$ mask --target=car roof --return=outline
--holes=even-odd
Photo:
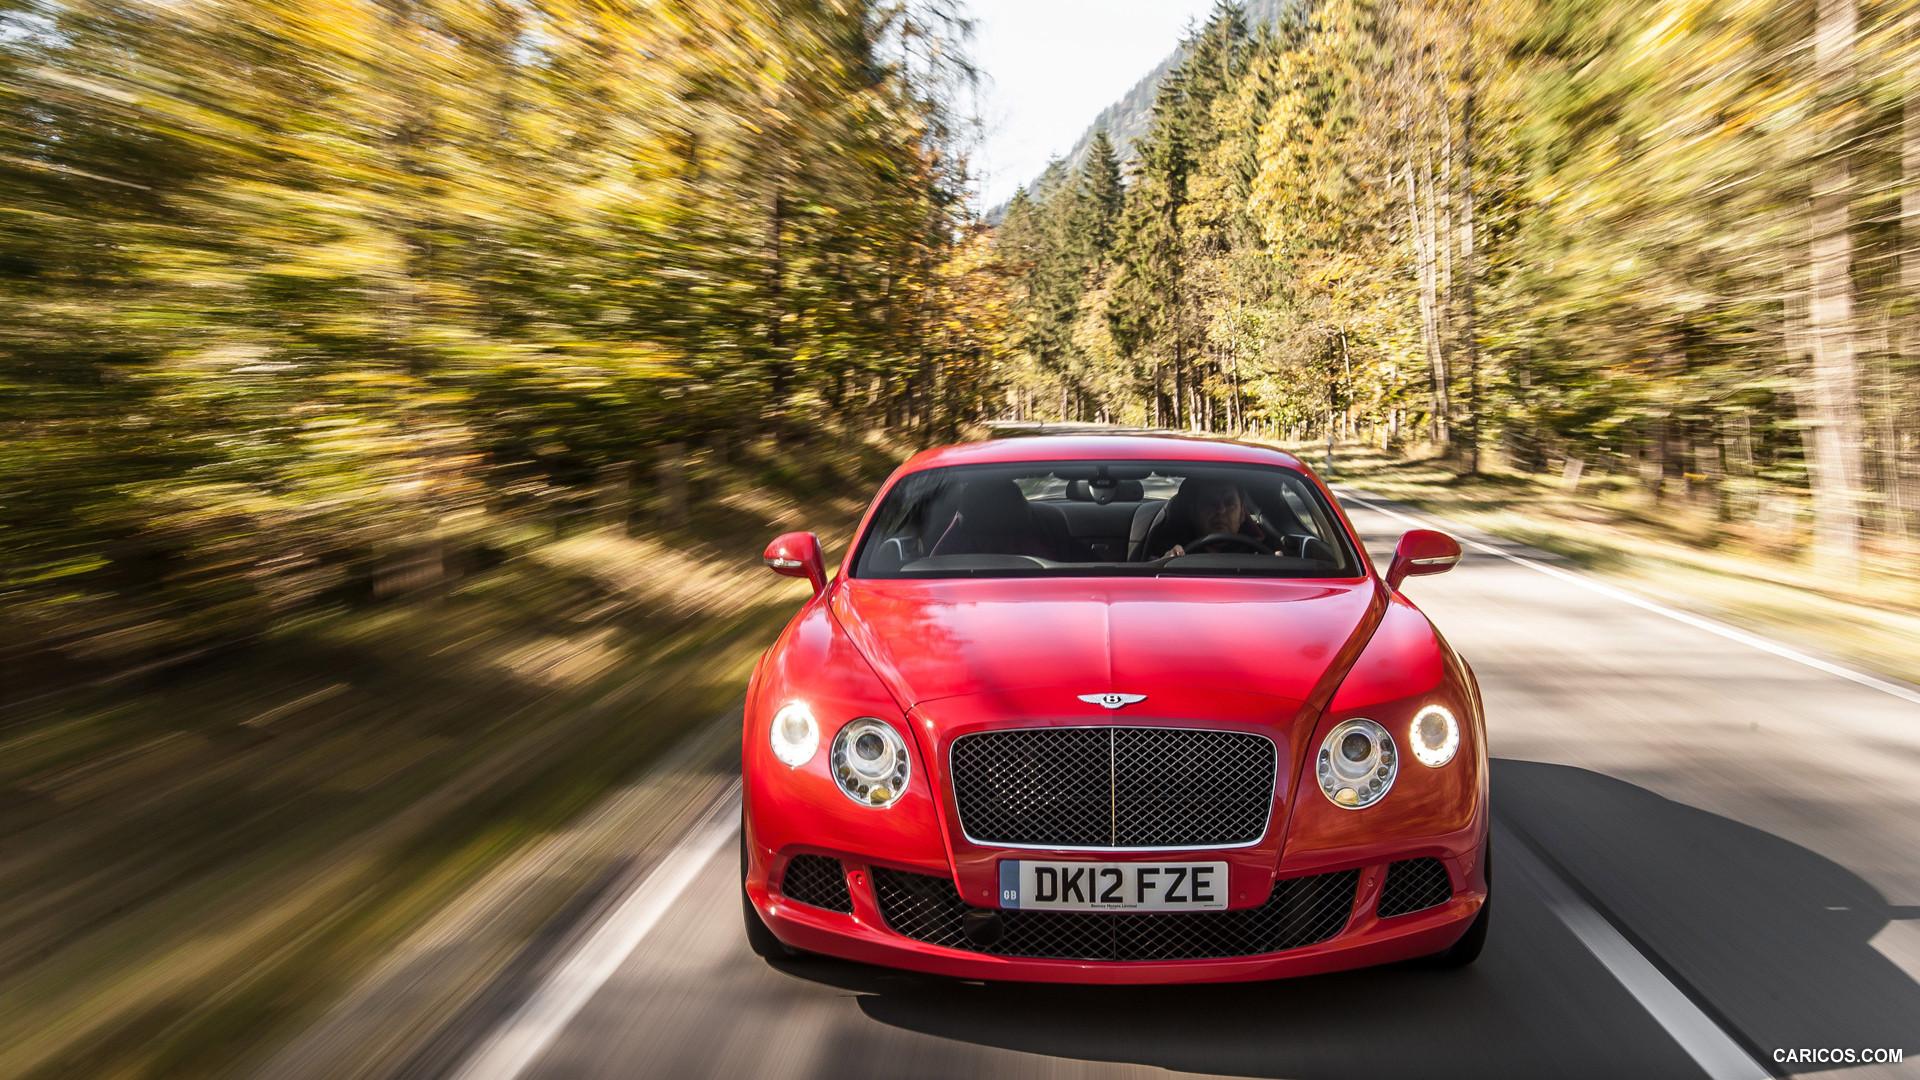
[[[1266,465],[1305,470],[1296,456],[1274,448],[1228,440],[1170,435],[1059,435],[1019,437],[949,445],[921,451],[902,465],[902,473],[956,465],[1098,460],[1143,460],[1194,461]]]

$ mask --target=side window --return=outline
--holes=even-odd
[[[1323,514],[1323,508],[1317,501],[1305,499],[1294,484],[1284,484],[1282,489],[1286,498],[1286,507],[1292,510],[1301,527],[1328,544],[1332,544],[1332,526]]]
[[[870,529],[876,544],[889,540],[900,541],[891,557],[914,558],[933,542],[952,517],[957,489],[943,473],[927,473],[906,478],[881,506]],[[877,550],[872,554],[883,559],[890,558]]]
[[[1303,498],[1292,484],[1282,483],[1281,488],[1283,498],[1300,527],[1307,529],[1318,538],[1324,541],[1328,535],[1326,525],[1318,516],[1318,508]]]

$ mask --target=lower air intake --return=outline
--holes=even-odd
[[[839,860],[817,855],[798,855],[789,860],[781,881],[780,890],[787,898],[800,903],[842,913],[852,913],[852,903],[844,871]]]
[[[1390,865],[1378,905],[1378,916],[1385,918],[1408,914],[1446,904],[1453,896],[1450,880],[1444,865],[1436,858],[1420,858],[1395,862]]]
[[[1264,955],[1324,942],[1338,934],[1348,922],[1359,872],[1353,870],[1277,881],[1269,901],[1259,908],[1221,911],[1161,913],[1057,912],[1021,910],[1000,910],[1003,932],[992,944],[975,943],[963,931],[963,919],[973,908],[962,900],[950,879],[877,868],[872,872],[880,911],[890,928],[907,937],[945,947],[1002,956],[1034,958],[1125,961],[1182,960]]]

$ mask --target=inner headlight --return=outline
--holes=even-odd
[[[804,764],[814,756],[819,742],[819,728],[808,706],[803,702],[791,702],[778,709],[770,728],[770,743],[775,756],[783,763],[792,768],[796,768]]]
[[[1414,757],[1423,765],[1436,768],[1447,764],[1454,756],[1459,746],[1460,736],[1458,724],[1451,712],[1439,705],[1429,705],[1418,712],[1412,721],[1410,735]]]
[[[832,743],[831,768],[836,781],[847,796],[862,805],[884,807],[895,801],[904,791],[909,779],[909,757],[905,743],[891,725],[874,718],[859,718],[843,726]]]
[[[1376,803],[1390,789],[1397,774],[1397,754],[1393,740],[1385,728],[1371,720],[1355,718],[1339,723],[1328,734],[1319,750],[1316,770],[1322,793],[1336,805],[1346,809],[1360,809]]]

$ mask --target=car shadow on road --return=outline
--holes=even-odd
[[[821,960],[787,965],[789,975],[851,991],[864,1015],[881,1024],[962,1043],[1075,1060],[1254,1076],[1688,1075],[1699,1070],[1637,1001],[1601,967],[1517,873],[1496,880],[1498,902],[1487,951],[1473,969],[1451,972],[1411,964],[1264,984],[1128,988],[966,983]],[[1655,963],[1707,1002],[1709,1011],[1771,1071],[1774,1047],[1913,1047],[1920,987],[1870,943],[1893,920],[1915,918],[1915,909],[1891,907],[1872,887],[1836,863],[1777,837],[1600,774],[1564,766],[1499,759],[1493,767],[1497,815],[1515,823],[1642,947],[1656,950]]]
[[[1497,816],[1514,832],[1521,834],[1676,984],[1756,1056],[1771,1065],[1775,1050],[1802,1048],[1898,1048],[1913,1054],[1920,1046],[1920,983],[1888,954],[1904,955],[1910,968],[1920,957],[1920,906],[1891,904],[1873,885],[1839,864],[1789,840],[1600,773],[1558,764],[1499,759],[1494,765]],[[1794,804],[1784,792],[1770,799],[1808,823],[1830,824],[1836,811],[1830,802]],[[1660,777],[1662,788],[1685,791],[1690,779],[1684,766]]]

